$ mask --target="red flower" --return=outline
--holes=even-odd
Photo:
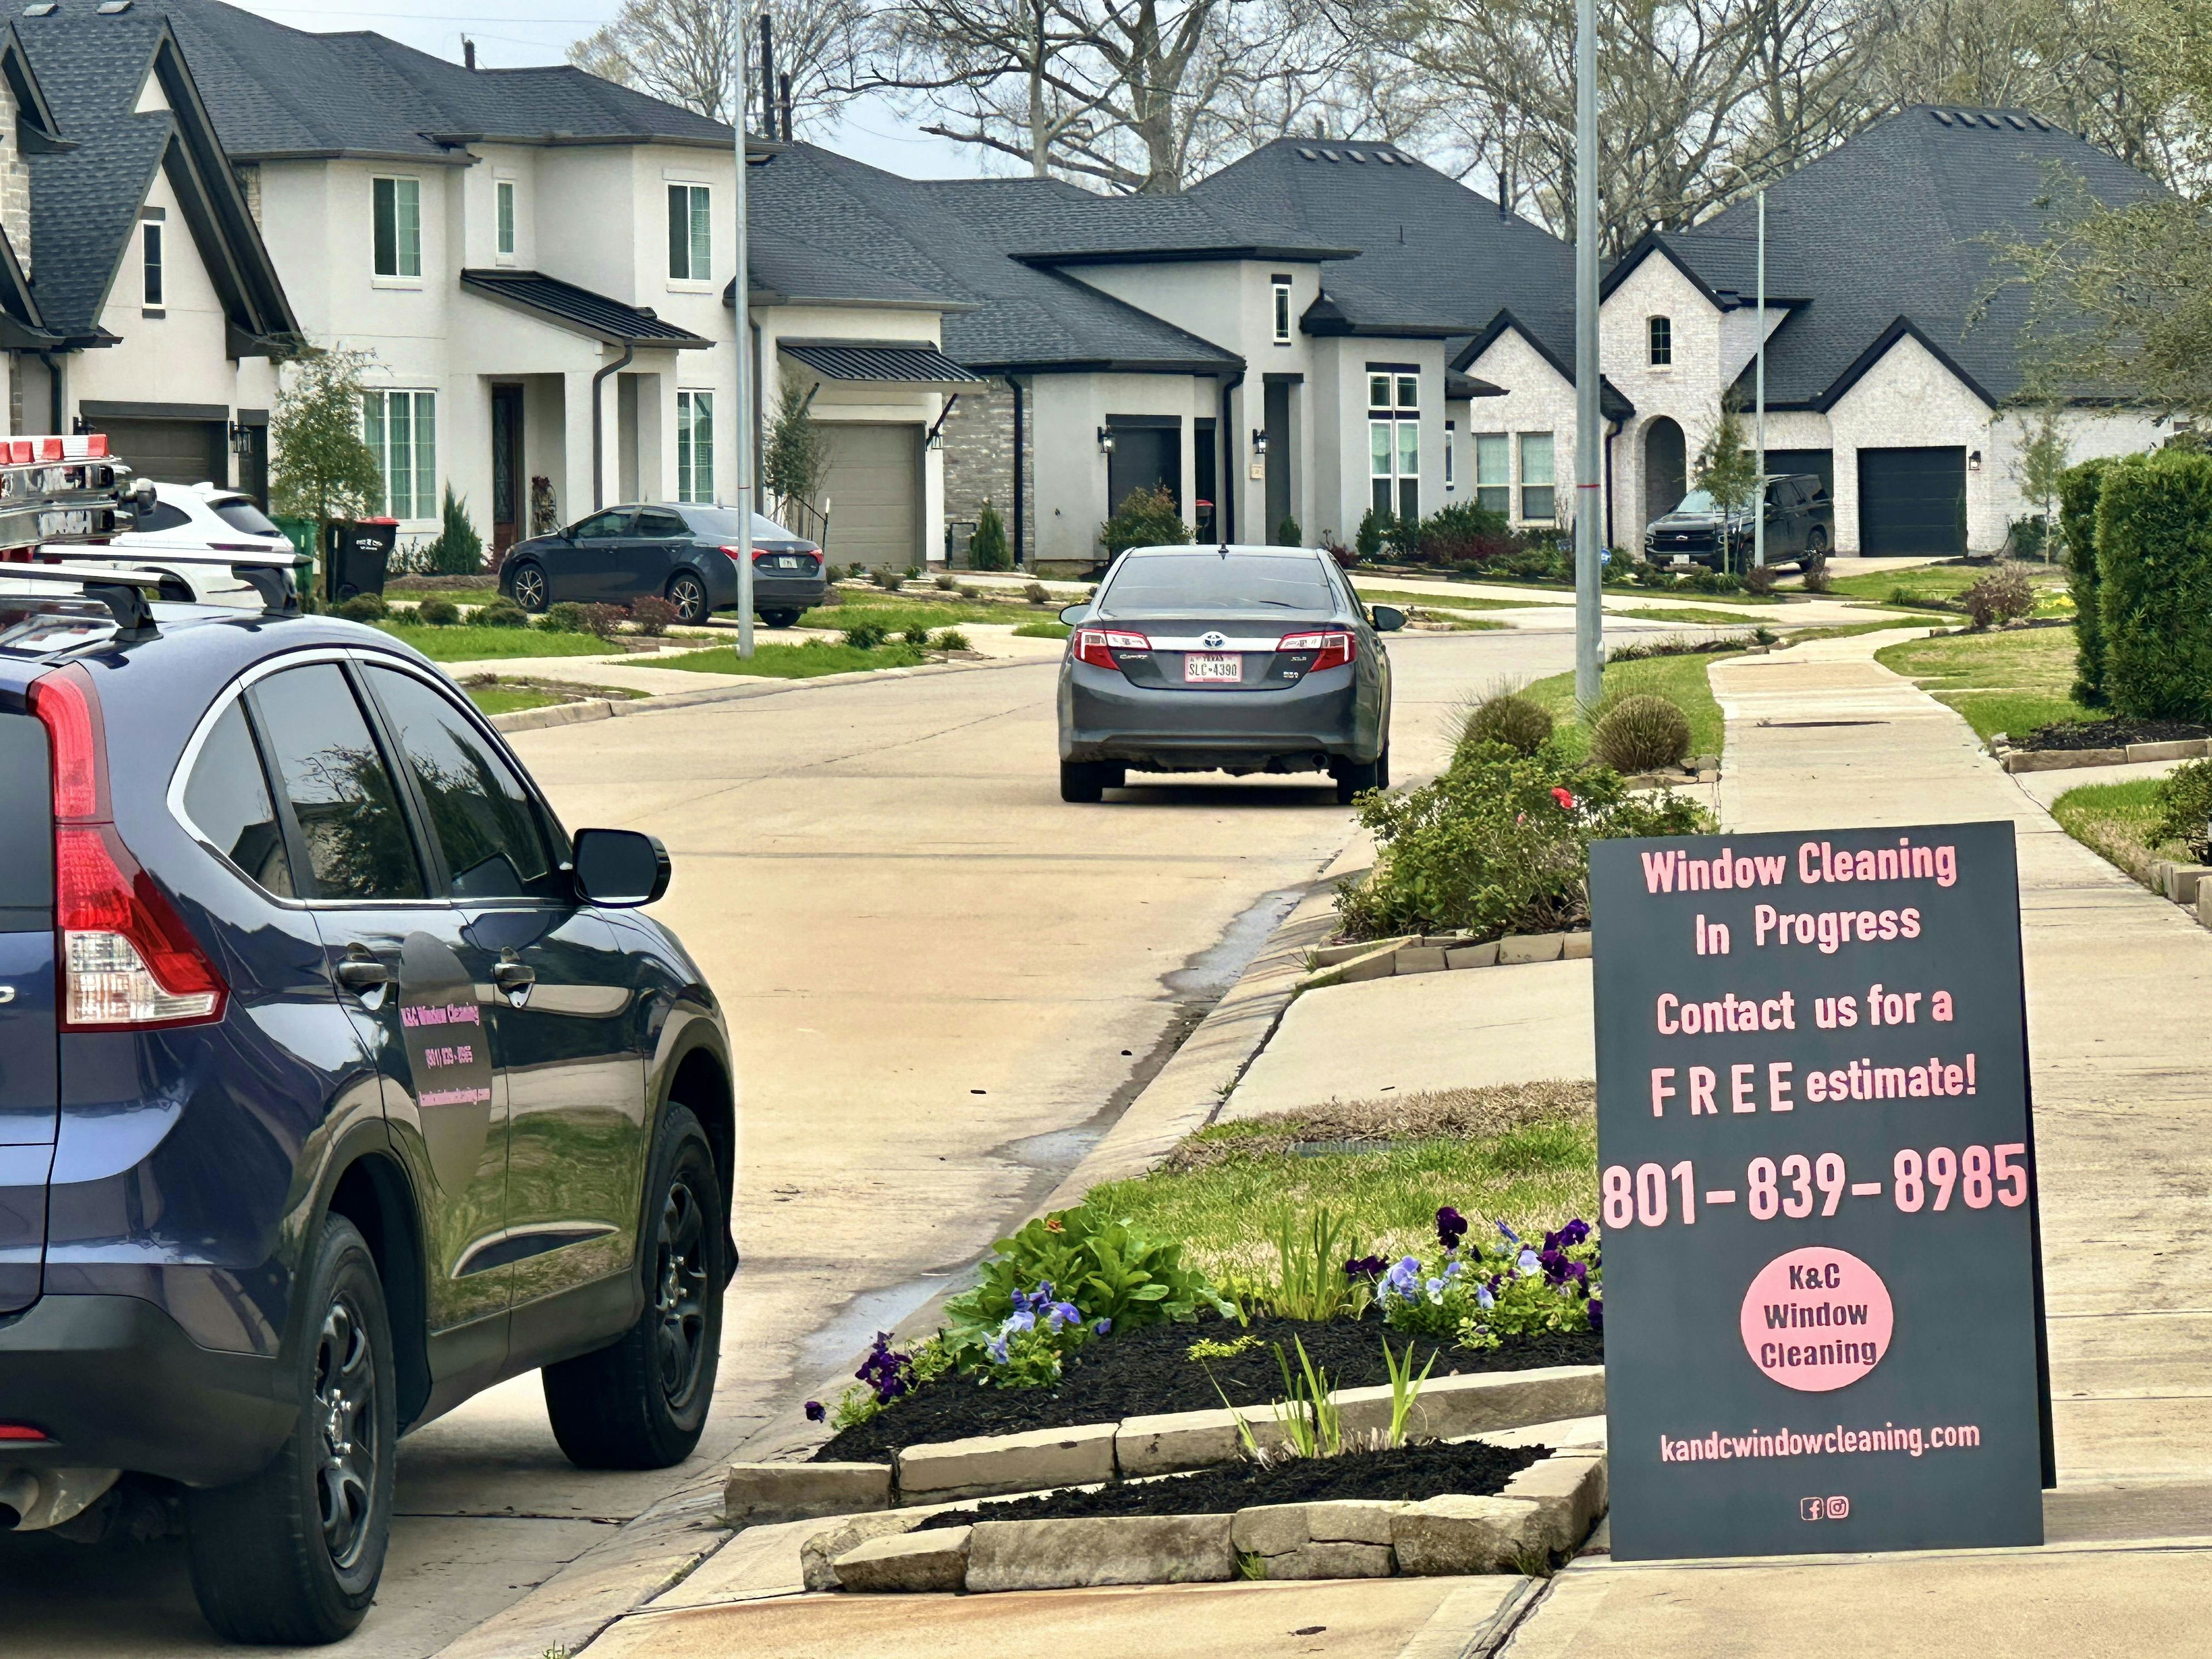
[[[1551,791],[1552,795],[1563,811],[1572,811],[1576,806],[1576,799],[1565,787],[1554,786]]]

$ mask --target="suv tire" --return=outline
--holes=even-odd
[[[651,1469],[675,1466],[691,1453],[703,1432],[716,1379],[722,1323],[722,1294],[728,1279],[726,1221],[721,1185],[704,1132],[689,1108],[672,1102],[664,1111],[651,1164],[640,1252],[646,1304],[637,1322],[613,1346],[543,1369],[543,1388],[554,1435],[569,1461],[586,1468]]]
[[[398,1431],[392,1337],[380,1280],[366,1241],[350,1221],[328,1217],[303,1275],[305,1320],[289,1363],[301,1407],[291,1434],[262,1473],[234,1486],[185,1493],[185,1512],[191,1579],[203,1614],[221,1635],[238,1642],[301,1645],[332,1644],[356,1629],[374,1597],[387,1547]]]

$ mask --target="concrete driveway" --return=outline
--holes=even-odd
[[[744,1082],[742,1185],[737,1221],[744,1267],[732,1294],[717,1408],[692,1470],[725,1455],[773,1411],[823,1381],[958,1271],[1065,1171],[1349,836],[1352,820],[1327,785],[1279,779],[1149,785],[1094,807],[1057,800],[1050,663],[836,686],[520,734],[516,744],[570,824],[641,827],[666,839],[678,873],[661,914],[678,928],[727,1006]],[[404,1443],[392,1556],[377,1609],[343,1653],[414,1659],[511,1603],[678,1483],[684,1471],[630,1475],[574,1471],[553,1445],[534,1374],[487,1394]],[[31,1534],[0,1541],[0,1593],[9,1652],[121,1659],[218,1651],[196,1612],[177,1543],[92,1550]],[[1395,768],[1402,779],[1439,763],[1451,712],[1472,693],[1571,666],[1571,640],[1558,635],[1407,635],[1396,642]]]

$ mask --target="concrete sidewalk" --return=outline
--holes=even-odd
[[[2045,1498],[2047,1546],[2041,1550],[1620,1566],[1587,1557],[1557,1577],[1506,1650],[1522,1657],[1840,1654],[2212,1654],[2212,1178],[2203,1030],[2212,1022],[2212,936],[2063,835],[2038,804],[1988,758],[1963,720],[1870,659],[1884,639],[1864,635],[1716,665],[1711,678],[1729,722],[1723,809],[1728,828],[1754,830],[2008,818],[2017,828],[2060,1488]]]

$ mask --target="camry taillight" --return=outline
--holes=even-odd
[[[1276,647],[1279,653],[1316,653],[1315,659],[1305,671],[1310,673],[1346,665],[1354,659],[1356,653],[1355,638],[1350,632],[1332,630],[1297,634],[1284,636]]]
[[[56,904],[64,990],[61,1024],[64,1030],[112,1030],[204,1022],[221,1018],[228,988],[164,894],[125,846],[111,817],[98,698],[86,670],[74,664],[40,678],[31,689],[33,710],[46,726],[52,751]]]
[[[734,562],[743,562],[747,550],[737,546],[725,545],[719,550]],[[754,556],[757,558],[757,551]]]
[[[1078,660],[1110,670],[1119,670],[1120,665],[1114,652],[1149,653],[1152,647],[1147,635],[1123,629],[1079,629],[1073,637],[1072,650]]]

